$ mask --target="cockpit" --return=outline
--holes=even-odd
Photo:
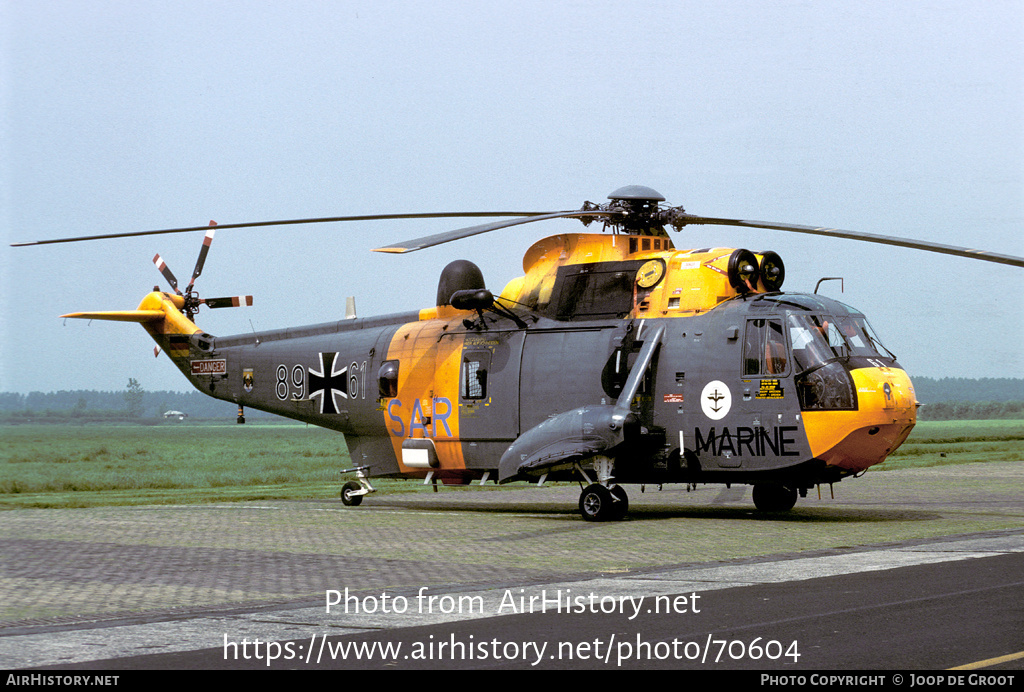
[[[798,301],[790,294],[784,301],[767,299],[775,313],[769,316],[748,318],[744,335],[743,372],[744,377],[793,377],[802,410],[853,410],[857,408],[857,395],[850,371],[858,368],[873,367],[897,367],[896,358],[882,343],[863,315],[849,311],[843,304],[807,297]],[[832,308],[831,314],[821,313],[821,308]]]

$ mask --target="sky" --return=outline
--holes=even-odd
[[[153,285],[167,286],[151,262],[157,252],[187,284],[204,234],[196,233],[18,248],[8,243],[70,236],[277,219],[407,212],[574,209],[629,184],[647,185],[693,214],[827,226],[1024,255],[1024,0],[670,1],[345,2],[0,0],[0,207],[4,242],[0,250],[0,391],[122,390],[133,377],[147,390],[187,390],[189,385],[138,325],[59,319],[71,311],[133,309]],[[431,307],[441,269],[454,258],[475,261],[494,292],[522,273],[521,256],[545,235],[584,230],[573,220],[528,224],[405,255],[373,253],[375,247],[475,223],[460,220],[394,221],[219,231],[197,288],[202,296],[254,294],[252,308],[199,312],[197,324],[216,336],[342,319],[347,296],[354,296],[360,317]],[[698,226],[671,233],[677,248],[726,247],[777,251],[786,262],[786,291],[813,292],[819,277],[844,277],[820,290],[861,310],[912,377],[1023,377],[1022,269],[900,248],[781,232]]]

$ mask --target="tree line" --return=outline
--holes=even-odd
[[[1024,419],[1024,379],[1000,378],[969,379],[965,378],[922,378],[913,378],[916,397],[924,405],[919,409],[918,416],[920,420],[974,420],[997,419]]]
[[[166,412],[181,411],[190,419],[208,420],[213,419],[234,420],[237,414],[237,405],[212,398],[197,391],[183,392],[162,390],[146,391],[137,380],[130,379],[123,391],[72,390],[20,393],[0,392],[0,421],[9,423],[30,422],[109,422],[131,421],[143,422],[163,419]],[[246,418],[273,415],[246,409]]]
[[[1024,401],[1006,401],[1002,402],[939,402],[931,404],[925,404],[918,412],[918,419],[923,420],[963,420],[1024,419]]]

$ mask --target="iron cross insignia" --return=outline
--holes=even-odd
[[[319,354],[320,364],[320,370],[308,369],[309,377],[310,399],[319,397],[320,401],[319,410],[321,414],[338,414],[339,412],[336,401],[337,396],[347,399],[347,367],[339,370],[335,369],[338,361],[338,353],[321,353]]]

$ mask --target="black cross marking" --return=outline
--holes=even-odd
[[[340,370],[333,369],[338,359],[338,353],[321,353],[319,354],[320,362],[320,371],[308,369],[309,377],[310,398],[320,397],[320,414],[339,414],[335,397],[339,395],[347,400],[347,367]]]

